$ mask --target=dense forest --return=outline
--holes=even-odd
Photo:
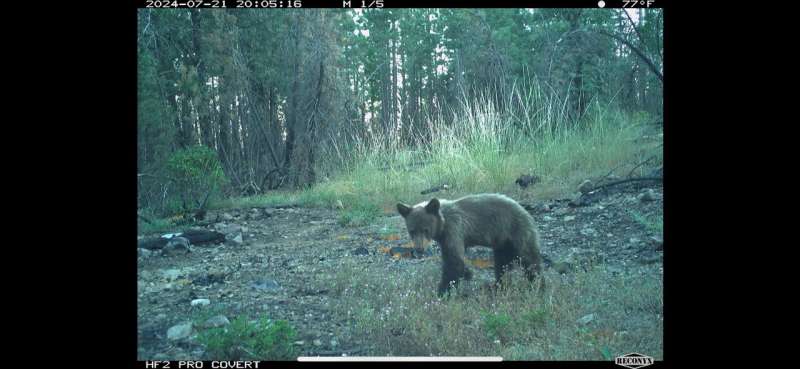
[[[406,9],[346,10],[332,9],[278,10],[140,9],[138,15],[138,155],[139,206],[160,215],[197,207],[211,195],[225,197],[263,194],[275,189],[304,189],[364,161],[363,152],[423,149],[435,143],[437,132],[457,124],[476,106],[488,107],[519,135],[533,137],[558,126],[587,127],[596,120],[598,109],[636,117],[641,123],[659,124],[662,110],[663,21],[661,9]],[[404,156],[410,164],[418,159]]]

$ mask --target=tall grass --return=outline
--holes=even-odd
[[[365,138],[357,139],[348,151],[335,143],[337,159],[341,164],[339,173],[330,181],[317,185],[313,190],[329,194],[330,198],[357,202],[365,199],[386,206],[398,200],[415,201],[429,197],[419,195],[421,190],[447,182],[451,189],[449,193],[441,196],[452,197],[469,193],[518,191],[514,181],[520,174],[536,174],[544,180],[532,191],[534,197],[548,197],[557,195],[586,178],[602,175],[626,162],[634,162],[638,157],[657,154],[660,150],[654,145],[647,146],[634,141],[645,129],[643,117],[636,118],[595,102],[581,118],[571,118],[565,112],[567,102],[547,93],[543,86],[528,85],[523,87],[515,87],[501,108],[497,107],[497,97],[485,96],[472,99],[463,98],[458,106],[449,112],[450,120],[441,114],[425,124],[425,131],[413,137],[409,147],[398,146],[397,134],[376,131]]]
[[[217,203],[215,207],[259,206],[291,203],[306,206],[333,207],[340,203],[346,208],[362,209],[371,204],[390,212],[397,201],[414,202],[426,199],[432,195],[420,195],[421,190],[447,183],[451,189],[436,196],[452,198],[471,193],[488,192],[501,192],[513,194],[520,198],[544,199],[571,193],[577,184],[584,179],[603,175],[616,168],[624,168],[626,163],[632,165],[643,157],[660,156],[661,150],[657,143],[644,143],[636,141],[649,129],[646,116],[625,113],[594,101],[579,119],[567,114],[568,101],[560,98],[540,84],[529,83],[515,87],[504,97],[482,95],[469,99],[464,95],[455,107],[425,121],[421,132],[414,132],[409,139],[401,139],[397,131],[387,133],[376,129],[363,136],[332,139],[330,146],[322,157],[329,158],[320,165],[334,172],[310,188],[298,191],[273,191],[265,195],[227,200]],[[514,182],[520,174],[535,174],[543,180],[532,189],[521,191]]]

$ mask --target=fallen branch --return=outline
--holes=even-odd
[[[616,181],[596,186],[587,192],[589,193],[593,192],[597,190],[613,186],[630,182],[645,181],[663,181],[663,177],[640,177],[636,178],[630,178]]]
[[[655,156],[650,156],[649,158],[641,162],[634,166],[634,168],[628,173],[627,178],[631,178],[632,175],[634,171],[643,165],[647,163],[653,159],[657,157]]]

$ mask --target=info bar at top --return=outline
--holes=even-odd
[[[480,7],[503,8],[645,8],[662,8],[670,0],[493,0],[489,2],[464,4],[463,0],[138,0],[137,8],[189,8],[228,8],[251,9],[281,9],[304,8],[324,8],[365,9],[426,7],[427,8],[469,8]]]
[[[503,361],[502,357],[488,357],[484,356],[474,357],[427,357],[423,356],[417,357],[382,357],[356,356],[352,357],[344,356],[303,356],[296,359],[300,362],[499,362]]]

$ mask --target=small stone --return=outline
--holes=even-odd
[[[341,209],[345,209],[344,208],[343,204],[341,200],[336,200],[335,205],[336,209],[343,210]]]
[[[322,341],[320,339],[316,339],[312,341],[314,346],[318,346],[318,347],[322,345]]]
[[[231,214],[227,213],[223,213],[221,217],[225,220],[230,221],[234,219],[234,218]]]
[[[594,320],[594,313],[593,313],[586,315],[577,320],[578,323],[581,324],[586,324]]]
[[[153,252],[150,250],[142,248],[138,248],[138,256],[143,258],[147,258],[153,255]]]
[[[656,199],[656,195],[652,189],[648,189],[648,190],[641,194],[637,196],[637,199],[642,202],[647,202],[652,201]]]
[[[183,237],[172,237],[166,245],[162,250],[162,255],[168,256],[184,254],[191,252],[190,244],[189,240]]]
[[[338,346],[338,344],[337,340],[333,339],[331,339],[330,341],[330,345],[332,348],[336,348],[334,347]]]
[[[161,273],[163,277],[167,280],[175,280],[181,275],[181,271],[177,269],[169,269],[167,270],[162,270]]]
[[[238,233],[232,240],[233,242],[238,245],[242,245],[243,243],[243,237],[241,233]]]
[[[567,222],[575,220],[577,218],[574,216],[565,216],[563,219],[564,222]]]
[[[210,300],[208,299],[196,299],[191,301],[191,306],[206,306],[210,304]]]
[[[656,251],[660,251],[663,250],[663,238],[660,236],[652,236],[651,235],[650,240],[653,244]]]
[[[597,234],[597,232],[592,228],[587,227],[580,230],[580,233],[585,236],[593,236]]]
[[[225,326],[230,324],[230,322],[226,316],[222,315],[218,315],[207,319],[204,323],[204,327],[209,328],[213,328]]]
[[[592,183],[589,179],[585,180],[578,186],[578,190],[583,194],[590,192],[593,187]]]
[[[556,219],[550,216],[545,215],[543,218],[544,221],[553,221]]]
[[[352,252],[352,255],[357,256],[365,255],[369,255],[369,251],[366,247],[362,246],[357,248]]]
[[[170,340],[179,340],[184,339],[190,336],[192,332],[192,322],[188,322],[182,324],[176,325],[168,329],[167,334],[167,338]]]
[[[632,236],[629,240],[630,243],[633,244],[637,244],[641,241],[637,238],[633,237]]]
[[[305,344],[305,341],[301,340],[293,342],[294,346],[295,345],[301,346]]]
[[[272,291],[276,291],[281,288],[277,281],[273,279],[261,279],[253,282],[251,286],[258,290],[271,292]]]

